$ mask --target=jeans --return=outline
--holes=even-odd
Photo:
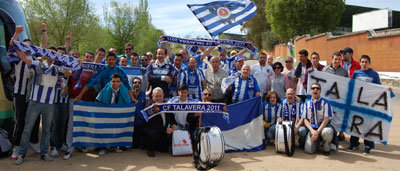
[[[65,142],[68,147],[72,147],[73,139],[73,111],[74,99],[69,99],[69,108],[68,112],[69,110],[68,121],[66,127],[67,128],[66,133]]]
[[[32,129],[39,115],[42,114],[42,133],[41,142],[40,146],[41,154],[47,154],[50,140],[50,134],[51,124],[53,116],[54,110],[54,104],[46,104],[38,102],[32,101],[32,99],[29,103],[27,110],[25,121],[24,129],[22,134],[21,139],[20,145],[18,150],[20,155],[26,155],[28,147],[29,141],[31,135]]]
[[[264,128],[265,139],[267,140],[271,140],[275,139],[276,125],[272,125],[268,128]]]
[[[299,139],[298,140],[300,148],[304,148],[306,136],[308,131],[306,127],[304,126],[300,126],[300,128],[298,130]]]
[[[61,148],[62,144],[65,142],[64,137],[66,129],[66,125],[68,118],[68,103],[58,103],[54,104],[54,113],[52,122],[51,127],[51,136],[50,143],[51,147],[54,147],[58,149]]]
[[[330,144],[332,140],[334,131],[331,127],[326,127],[322,129],[321,133],[316,141],[311,141],[311,135],[312,137],[311,131],[309,131],[306,138],[304,150],[305,152],[310,154],[315,153],[318,148],[322,140],[323,142],[323,148],[325,152],[330,151]]]

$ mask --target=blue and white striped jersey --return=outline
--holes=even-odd
[[[250,97],[254,97],[256,96],[256,92],[260,92],[260,87],[259,89],[257,81],[252,75],[248,75],[250,76],[245,80],[242,79],[241,76],[237,77],[233,83],[232,84],[233,94],[232,98],[233,103],[234,103],[246,100],[250,98]]]
[[[181,73],[181,79],[180,84],[184,84],[188,86],[189,92],[189,97],[197,100],[202,101],[202,90],[203,92],[202,84],[201,84],[203,80],[206,80],[205,76],[202,70],[201,69],[197,69],[193,71],[192,71],[189,69],[187,69],[187,70]]]
[[[333,115],[332,114],[332,108],[330,102],[325,99],[321,97],[318,99],[311,99],[307,100],[303,106],[302,113],[303,113],[302,118],[308,119],[310,122],[312,127],[315,128],[319,128],[320,125],[323,121],[325,117],[329,117],[330,119]]]
[[[277,103],[273,106],[271,106],[268,102],[264,102],[263,106],[264,108],[264,120],[271,125],[275,125],[277,119],[280,114],[281,110],[281,104],[279,103]]]
[[[31,94],[30,99],[30,100],[42,103],[49,104],[53,104],[55,103],[56,95],[56,91],[58,79],[58,77],[62,74],[57,66],[53,65],[49,66],[51,67],[46,67],[44,63],[37,61],[32,61],[31,69],[32,67],[34,71],[34,74]]]
[[[16,64],[14,70],[15,68],[15,79],[14,90],[14,94],[25,95],[25,93],[29,93],[27,91],[28,84],[30,79],[32,79],[32,72],[29,68],[27,64],[21,60],[19,60]],[[32,56],[28,56],[25,58],[32,60]]]
[[[237,56],[232,56],[234,57],[226,57],[225,60],[220,60],[220,68],[227,70],[225,71],[230,71],[232,69],[235,62],[235,57]]]
[[[65,77],[62,75],[60,75],[58,79],[57,88],[57,92],[56,96],[55,103],[68,103],[69,96],[68,92],[64,92],[63,90],[66,85],[67,87],[69,77]]]
[[[281,110],[280,117],[281,117],[283,121],[295,121],[296,125],[302,116],[302,109],[303,103],[301,102],[295,102],[291,104],[286,99],[282,102],[281,106]]]

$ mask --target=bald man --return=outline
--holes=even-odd
[[[250,76],[251,71],[250,66],[246,64],[244,64],[241,70],[240,77],[237,77],[230,87],[233,91],[233,95],[232,99],[233,103],[234,103],[246,100],[251,98],[252,97],[260,96],[260,89],[258,85],[257,80],[251,74]]]

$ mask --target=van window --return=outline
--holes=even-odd
[[[6,42],[5,37],[6,39],[5,31],[3,23],[3,22],[0,18],[0,69],[2,81],[4,89],[5,97],[6,95],[7,99],[11,101],[12,100],[13,84],[13,79],[11,70],[10,65],[7,61],[7,57]],[[1,94],[3,90],[0,90],[0,92]]]

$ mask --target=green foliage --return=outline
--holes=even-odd
[[[288,41],[295,36],[299,35],[310,34],[315,34],[329,31],[334,30],[337,25],[340,21],[340,19],[345,8],[345,3],[341,0],[266,0],[265,9],[266,16],[268,21],[271,25],[272,31],[283,41]]]
[[[265,10],[265,0],[253,0],[253,1],[257,7],[257,13],[249,20],[245,22],[242,26],[242,30],[246,30],[248,32],[247,37],[246,37],[248,41],[252,41],[255,46],[259,49],[268,48],[263,45],[265,44],[270,44],[275,45],[276,42],[269,42],[268,43],[269,39],[265,39],[264,34],[268,34],[265,32],[268,32],[272,29],[267,21]]]
[[[25,7],[24,9],[30,29],[33,43],[39,45],[41,38],[41,30],[40,23],[43,22],[47,24],[48,36],[48,46],[59,46],[65,44],[65,38],[68,33],[73,33],[71,45],[69,49],[78,49],[81,53],[87,50],[92,49],[95,44],[97,47],[105,45],[105,41],[98,35],[102,30],[99,24],[99,19],[93,12],[89,0],[26,0]]]
[[[135,16],[134,37],[133,36],[134,42],[135,50],[138,54],[142,54],[150,51],[154,53],[158,47],[156,43],[159,40],[160,36],[164,34],[165,33],[161,30],[156,28],[155,27],[151,22],[151,17],[149,13],[148,5],[147,0],[140,0],[139,3],[138,7],[135,8],[134,11]]]
[[[127,43],[132,43],[133,41],[134,30],[133,30],[135,25],[134,20],[134,13],[133,8],[129,4],[125,3],[121,5],[116,1],[112,1],[110,7],[110,11],[112,12],[106,14],[105,19],[105,20],[107,27],[106,29],[108,34],[110,38],[110,46],[116,48],[118,54],[119,53],[123,53],[124,51],[124,45]],[[107,6],[104,8],[106,12],[109,10]]]

